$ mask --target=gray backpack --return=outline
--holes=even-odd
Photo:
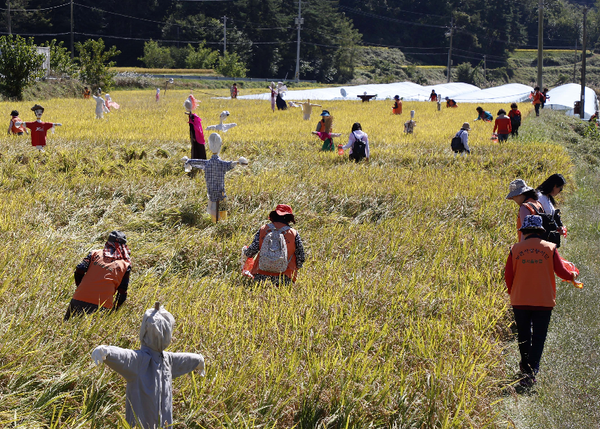
[[[269,231],[264,238],[260,249],[259,258],[259,269],[263,271],[275,273],[283,273],[287,268],[288,264],[291,259],[288,259],[287,244],[284,236],[284,232],[292,228],[285,226],[277,230],[273,224],[268,224]]]

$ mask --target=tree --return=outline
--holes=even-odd
[[[171,55],[170,49],[167,47],[162,47],[155,41],[150,40],[144,44],[144,55],[138,59],[144,63],[146,67],[151,68],[172,68],[174,64],[174,61]]]
[[[236,53],[232,53],[226,52],[225,56],[219,57],[218,63],[215,69],[216,72],[228,77],[246,77],[247,69],[244,64]]]
[[[22,99],[24,89],[34,83],[36,79],[40,78],[44,76],[44,70],[41,68],[46,57],[42,54],[38,54],[32,38],[25,39],[17,35],[15,36],[10,35],[0,37],[0,74],[3,78],[0,81],[0,93],[9,98],[20,100]]]
[[[46,46],[50,47],[50,69],[53,74],[58,76],[65,75],[71,77],[78,73],[77,66],[71,58],[70,53],[64,45],[64,41],[57,42],[56,38],[51,40],[52,41],[42,43],[41,46]]]
[[[80,79],[89,85],[95,90],[101,87],[107,90],[114,86],[114,77],[117,73],[109,70],[114,66],[115,62],[109,60],[121,53],[113,45],[107,52],[103,41],[101,38],[96,41],[89,39],[82,43],[78,42],[74,45],[79,54],[78,60],[80,65]]]
[[[197,49],[195,49],[190,45],[188,45],[189,54],[186,59],[186,67],[193,69],[208,69],[213,68],[219,57],[219,53],[216,51],[206,47],[204,42],[201,42]]]

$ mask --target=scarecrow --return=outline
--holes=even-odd
[[[205,376],[204,365],[204,358],[201,354],[191,353],[176,353],[163,351],[170,345],[175,321],[174,317],[157,302],[154,309],[148,309],[144,314],[140,330],[140,342],[141,346],[139,350],[124,349],[116,346],[100,345],[94,349],[91,356],[94,362],[99,365],[103,362],[109,367],[120,374],[127,381],[126,394],[126,420],[130,427],[134,428],[138,422],[142,429],[153,429],[171,427],[173,419],[172,414],[172,379],[186,374],[198,368],[201,376]]]
[[[303,119],[306,120],[310,120],[310,118],[312,111],[312,107],[322,107],[321,105],[315,104],[310,104],[310,99],[305,102],[302,103],[298,103],[302,109],[303,115]]]
[[[201,159],[206,160],[205,140],[201,121],[200,117],[192,112],[196,107],[198,102],[191,93],[190,95],[183,104],[186,111],[185,114],[189,116],[188,123],[189,123],[191,147],[191,159]]]
[[[47,132],[50,128],[54,133],[54,127],[63,125],[59,123],[42,122],[41,118],[45,109],[40,105],[36,104],[30,109],[35,113],[37,120],[33,122],[25,122],[25,127],[31,129],[32,146],[35,146],[40,152],[44,151],[44,147],[46,144],[46,138]],[[21,126],[24,122],[14,122],[17,127]]]
[[[285,110],[287,109],[287,105],[283,98],[283,93],[284,95],[287,91],[287,86],[282,83],[283,82],[278,82],[276,92],[276,105],[278,110]]]
[[[98,90],[97,95],[93,95],[93,97],[96,102],[96,107],[95,111],[96,115],[96,119],[102,119],[104,113],[108,113],[109,111],[102,96],[101,95],[101,90]]]
[[[218,156],[222,146],[222,140],[219,134],[213,132],[209,137],[209,148],[213,154],[209,160],[183,158],[185,172],[191,172],[193,167],[204,170],[209,202],[208,203],[207,212],[211,215],[213,222],[217,222],[221,219],[227,219],[227,211],[219,209],[219,205],[224,203],[227,197],[224,187],[224,180],[225,174],[239,164],[243,166],[248,166],[248,160],[242,156],[236,161],[224,161]]]
[[[110,112],[111,108],[117,110],[120,108],[120,105],[112,100],[111,96],[107,93],[105,95],[105,102],[106,110]]]
[[[404,123],[404,132],[407,134],[412,134],[416,125],[416,121],[414,121],[415,111],[411,109],[410,116],[410,120]]]
[[[339,133],[332,133],[333,116],[331,116],[328,110],[323,110],[321,114],[322,119],[317,125],[316,130],[311,133],[318,136],[323,142],[322,151],[333,151],[334,149],[333,137],[338,137],[342,135]]]
[[[209,130],[213,130],[226,132],[231,128],[232,128],[238,125],[235,123],[230,123],[226,124],[222,122],[230,115],[229,111],[222,111],[219,117],[221,122],[217,125],[213,125],[206,127],[207,131]]]

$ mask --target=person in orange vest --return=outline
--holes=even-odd
[[[27,128],[24,127],[22,121],[19,117],[19,113],[16,109],[11,112],[11,119],[9,122],[8,135],[12,135],[11,134],[20,136],[24,134],[24,133],[29,134]],[[17,122],[22,125],[17,126],[16,124]]]
[[[558,253],[555,244],[543,240],[539,235],[544,233],[541,216],[536,215],[527,215],[520,230],[523,235],[523,240],[512,246],[505,265],[505,282],[513,310],[517,328],[520,357],[520,369],[522,376],[520,383],[523,387],[531,387],[535,383],[551,317],[552,310],[556,304],[556,286],[554,274],[564,280],[575,283],[576,273],[569,270]]]
[[[90,99],[91,93],[90,89],[86,86],[85,88],[84,86],[83,97],[85,99]]]
[[[532,96],[532,102],[534,106],[536,114],[536,116],[539,116],[540,107],[542,103],[542,99],[544,96],[542,92],[541,93],[540,88],[541,87],[537,86],[534,88],[534,92]]]
[[[291,206],[284,204],[279,204],[269,215],[270,223],[263,225],[256,233],[250,246],[243,248],[243,255],[247,258],[255,257],[250,272],[256,282],[269,281],[278,286],[282,284],[289,284],[296,281],[297,272],[303,265],[305,258],[303,243],[297,231],[290,227],[290,223],[295,223],[295,219]],[[281,236],[285,241],[285,248],[280,250],[285,253],[286,259],[282,262],[285,267],[275,268],[269,268],[266,262],[272,262],[272,257],[278,247],[277,243]],[[265,259],[261,263],[261,258]]]
[[[507,141],[508,137],[512,130],[511,122],[510,118],[506,116],[506,112],[504,109],[500,109],[497,114],[498,115],[496,119],[494,124],[493,133],[497,132],[498,142]]]
[[[393,114],[402,114],[402,99],[398,96],[400,95],[395,95],[394,98],[395,101],[393,107]]]
[[[451,99],[448,97],[445,98],[446,102],[446,106],[447,108],[451,108],[458,107],[456,101],[453,99]]]
[[[103,249],[92,250],[77,266],[74,275],[77,288],[69,304],[64,320],[68,320],[74,315],[91,313],[99,310],[116,310],[126,301],[131,267],[130,251],[127,245],[126,235],[119,231],[112,231]]]

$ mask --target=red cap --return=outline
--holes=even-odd
[[[283,216],[289,214],[293,214],[292,208],[288,205],[284,204],[281,204],[277,205],[275,210],[278,215]]]

